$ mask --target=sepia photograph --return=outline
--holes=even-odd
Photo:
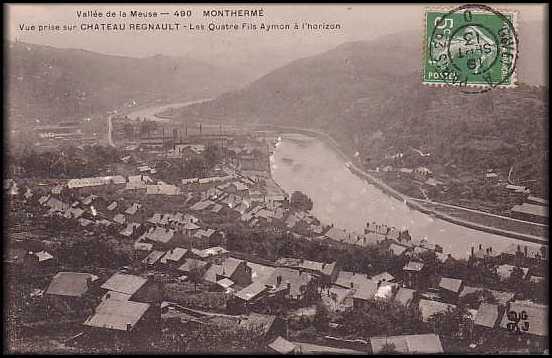
[[[59,3],[21,4],[3,4],[4,31],[3,308],[3,354],[330,354],[334,355],[433,354],[549,354],[548,320],[549,166],[548,4],[476,3],[359,4]]]

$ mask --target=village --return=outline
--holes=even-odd
[[[469,259],[455,257],[438,246],[383,223],[367,222],[363,233],[351,232],[320,221],[310,213],[313,203],[303,192],[285,193],[271,177],[269,158],[278,138],[246,133],[222,136],[200,135],[178,142],[179,132],[172,132],[168,142],[163,129],[162,138],[129,142],[117,149],[118,159],[106,164],[97,176],[59,179],[15,176],[4,180],[4,194],[8,202],[5,221],[7,248],[4,255],[9,296],[6,317],[11,343],[28,352],[46,351],[61,352],[229,352],[373,354],[377,353],[512,352],[543,352],[548,349],[546,293],[548,246],[512,245],[501,252],[485,246],[472,247]],[[102,346],[95,344],[101,336]]]

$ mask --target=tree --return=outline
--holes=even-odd
[[[314,324],[319,330],[324,331],[327,327],[329,323],[330,319],[329,318],[329,314],[328,310],[324,304],[320,303],[316,305],[316,313],[314,317]]]
[[[197,293],[197,286],[200,282],[201,284],[203,274],[202,269],[198,262],[194,260],[194,261],[191,262],[190,267],[190,271],[188,277],[190,281],[194,284],[194,289]]]
[[[294,191],[291,196],[290,201],[290,205],[294,208],[305,211],[309,211],[313,208],[313,203],[311,199],[305,194],[299,191]]]

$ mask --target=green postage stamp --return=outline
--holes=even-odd
[[[447,10],[439,9],[426,9],[425,14],[425,45],[423,69],[423,83],[429,85],[463,87],[470,92],[482,92],[498,87],[516,87],[516,63],[518,56],[517,13],[513,11],[499,11],[484,5],[474,5],[470,4]]]

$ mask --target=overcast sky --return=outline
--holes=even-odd
[[[426,6],[398,4],[391,5],[359,4],[327,5],[263,5],[259,4],[241,5],[168,5],[88,4],[55,5],[37,4],[7,5],[6,35],[9,39],[64,48],[80,48],[107,54],[141,57],[159,54],[190,57],[218,65],[241,66],[255,66],[257,70],[268,70],[297,58],[320,53],[347,41],[372,39],[381,35],[415,29],[419,31],[423,28],[423,11]],[[18,25],[23,24],[78,24],[84,22],[106,22],[108,19],[77,19],[76,10],[151,10],[173,12],[178,9],[191,9],[194,14],[190,19],[178,21],[195,23],[208,22],[201,14],[202,10],[216,8],[264,9],[264,17],[254,18],[252,22],[279,23],[309,22],[314,23],[341,23],[342,30],[325,32],[270,32],[266,33],[238,31],[234,32],[208,32],[192,33],[188,31],[170,32],[31,32],[20,31]],[[528,5],[507,4],[498,6],[519,10],[519,21],[546,21],[546,4]],[[248,18],[228,18],[216,18],[217,23],[238,23],[247,22]],[[177,19],[171,15],[157,21],[172,22]],[[132,22],[156,21],[136,19]],[[447,7],[456,5],[447,3]],[[116,18],[112,22],[123,20]],[[125,22],[131,21],[126,17]]]

